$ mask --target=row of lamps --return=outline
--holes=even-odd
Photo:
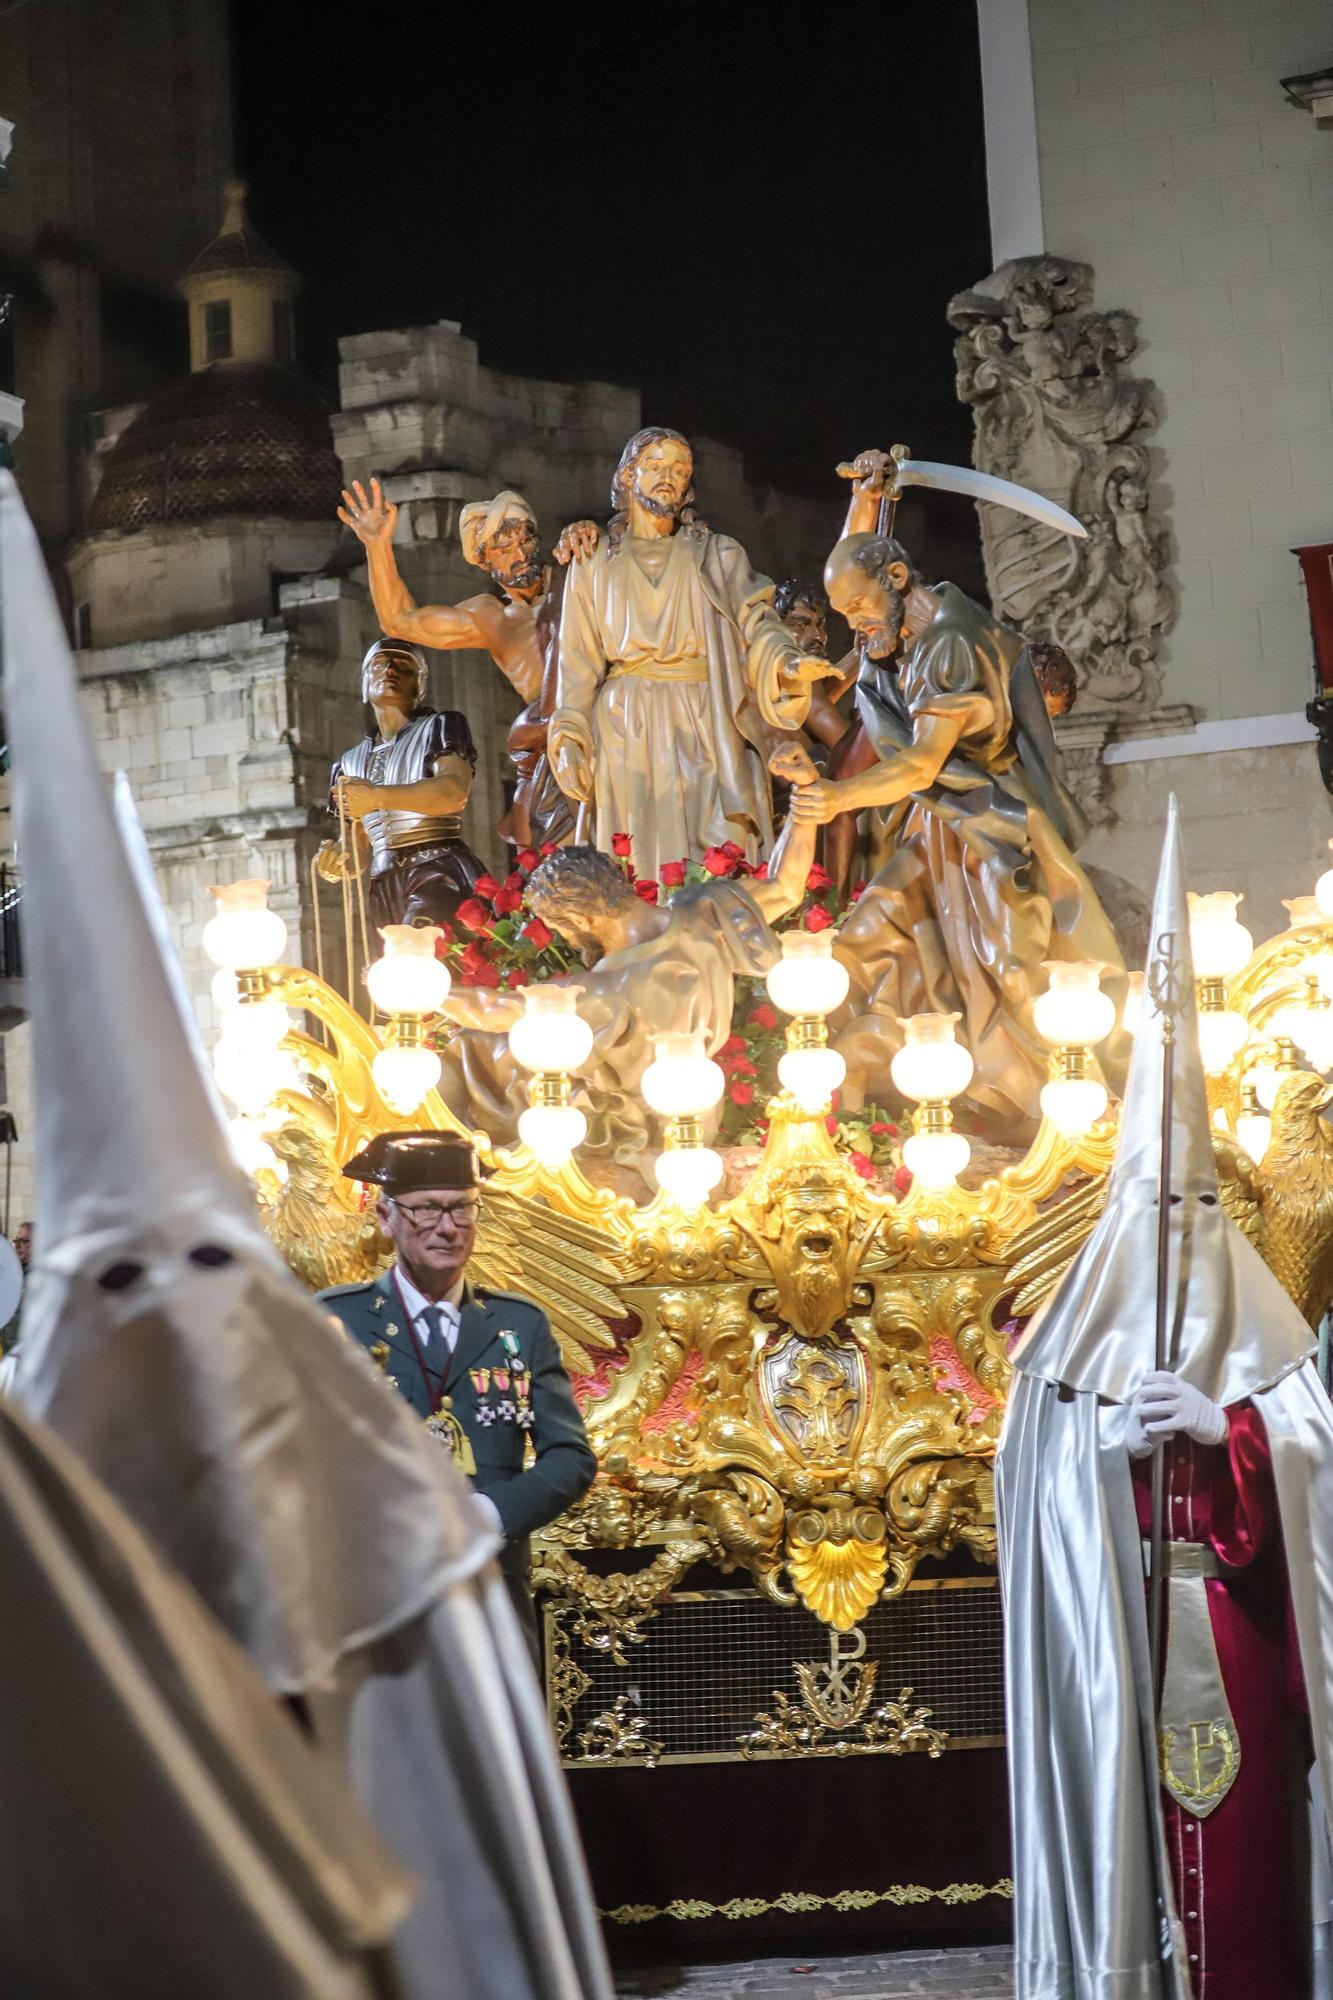
[[[291,1026],[288,1010],[273,994],[265,974],[286,948],[287,925],[267,904],[268,881],[251,878],[213,891],[220,907],[203,932],[204,949],[218,970],[212,990],[222,1025],[213,1060],[218,1086],[235,1107],[232,1143],[246,1168],[277,1165],[263,1135],[265,1115],[279,1091],[298,1082],[295,1061],[281,1046]],[[384,953],[366,969],[369,997],[385,1019],[383,1043],[372,1064],[375,1086],[391,1111],[409,1117],[439,1082],[442,1065],[428,1035],[450,992],[450,972],[437,956],[438,928],[392,925],[383,927]],[[587,1118],[572,1102],[574,1077],[592,1055],[593,1031],[577,1012],[578,989],[551,983],[525,989],[523,1012],[508,1032],[511,1055],[530,1080],[519,1136],[543,1165],[558,1171],[587,1136]],[[665,1126],[655,1174],[663,1193],[685,1211],[698,1209],[723,1178],[723,1160],[706,1141],[705,1121],[724,1095],[725,1077],[699,1032],[671,1031],[654,1037],[654,1057],[640,1080],[644,1100]],[[777,1068],[781,1086],[808,1115],[824,1114],[845,1077],[845,1060],[828,1045],[828,1018],[848,997],[849,970],[833,953],[833,934],[796,931],[782,935],[782,954],[765,981],[773,1005],[787,1017],[786,1048]],[[1051,962],[1047,990],[1034,1002],[1034,1026],[1052,1050],[1041,1110],[1053,1126],[1071,1140],[1087,1133],[1108,1109],[1108,1093],[1091,1053],[1116,1028],[1117,1006],[1099,984],[1106,968],[1096,964]],[[970,1144],[953,1126],[952,1105],[972,1081],[973,1056],[955,1037],[956,1014],[927,1013],[902,1021],[903,1043],[890,1064],[895,1085],[916,1107],[903,1161],[925,1189],[948,1189],[969,1164]],[[1311,952],[1301,964],[1302,993],[1276,1009],[1243,1076],[1236,1138],[1256,1160],[1263,1157],[1280,1080],[1304,1061],[1321,1072],[1333,1066],[1333,948]],[[1220,891],[1188,898],[1201,1053],[1206,1072],[1221,1077],[1241,1056],[1252,1030],[1245,1016],[1228,1004],[1227,986],[1253,956],[1253,938],[1236,914],[1240,896]],[[1288,905],[1295,929],[1333,922],[1332,867],[1309,896]],[[1142,1007],[1142,974],[1133,974],[1122,1024],[1133,1033]]]

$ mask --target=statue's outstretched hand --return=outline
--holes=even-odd
[[[819,772],[805,745],[795,739],[780,745],[770,756],[768,767],[771,774],[781,781],[794,786],[803,786],[818,780]]]
[[[601,537],[601,530],[597,522],[590,519],[582,519],[567,526],[562,532],[554,548],[554,558],[560,565],[565,566],[572,560],[580,564],[595,552]]]
[[[567,736],[559,742],[554,754],[552,767],[557,783],[566,796],[575,802],[582,803],[591,799],[593,792],[593,773],[590,759],[582,747]]]
[[[363,544],[370,545],[377,542],[391,543],[398,513],[397,505],[384,499],[379,478],[371,478],[369,498],[360,482],[353,482],[351,490],[343,489],[342,496],[344,505],[337,510],[339,519],[356,534]]]
[[[840,796],[841,788],[836,782],[817,778],[809,782],[798,782],[793,789],[790,806],[790,817],[795,823],[822,825],[830,822],[846,809]]]
[[[800,655],[790,666],[789,677],[807,685],[831,678],[840,678],[840,670],[837,664],[829,660],[826,656],[817,654]]]
[[[344,858],[340,843],[330,839],[322,842],[315,856],[315,870],[323,881],[339,884],[345,876]]]

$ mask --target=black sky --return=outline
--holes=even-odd
[[[906,440],[918,455],[969,461],[970,416],[955,401],[947,299],[990,269],[975,0],[665,0],[539,8],[526,0],[305,6],[234,0],[237,151],[255,219],[304,272],[307,359],[332,392],[337,335],[450,317],[479,341],[483,361],[525,373],[641,385],[646,419],[706,432],[743,447],[752,473],[826,495],[832,462],[867,444]]]

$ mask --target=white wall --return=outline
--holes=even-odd
[[[1333,136],[1286,102],[1278,78],[1333,61],[1333,6],[1319,0],[1028,0],[1045,248],[1095,265],[1098,303],[1139,315],[1142,367],[1162,391],[1161,468],[1177,549],[1180,621],[1164,648],[1166,702],[1189,702],[1210,719],[1296,711],[1313,693],[1309,621],[1292,545],[1333,538]]]

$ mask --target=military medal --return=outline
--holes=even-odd
[[[444,1397],[435,1411],[425,1419],[425,1428],[449,1450],[459,1471],[469,1477],[476,1475],[477,1466],[473,1448],[460,1420],[452,1411],[450,1398]]]
[[[530,1394],[530,1374],[519,1347],[517,1336],[513,1332],[505,1330],[500,1337],[510,1361],[514,1400],[510,1420],[525,1432],[532,1430],[535,1420]]]

